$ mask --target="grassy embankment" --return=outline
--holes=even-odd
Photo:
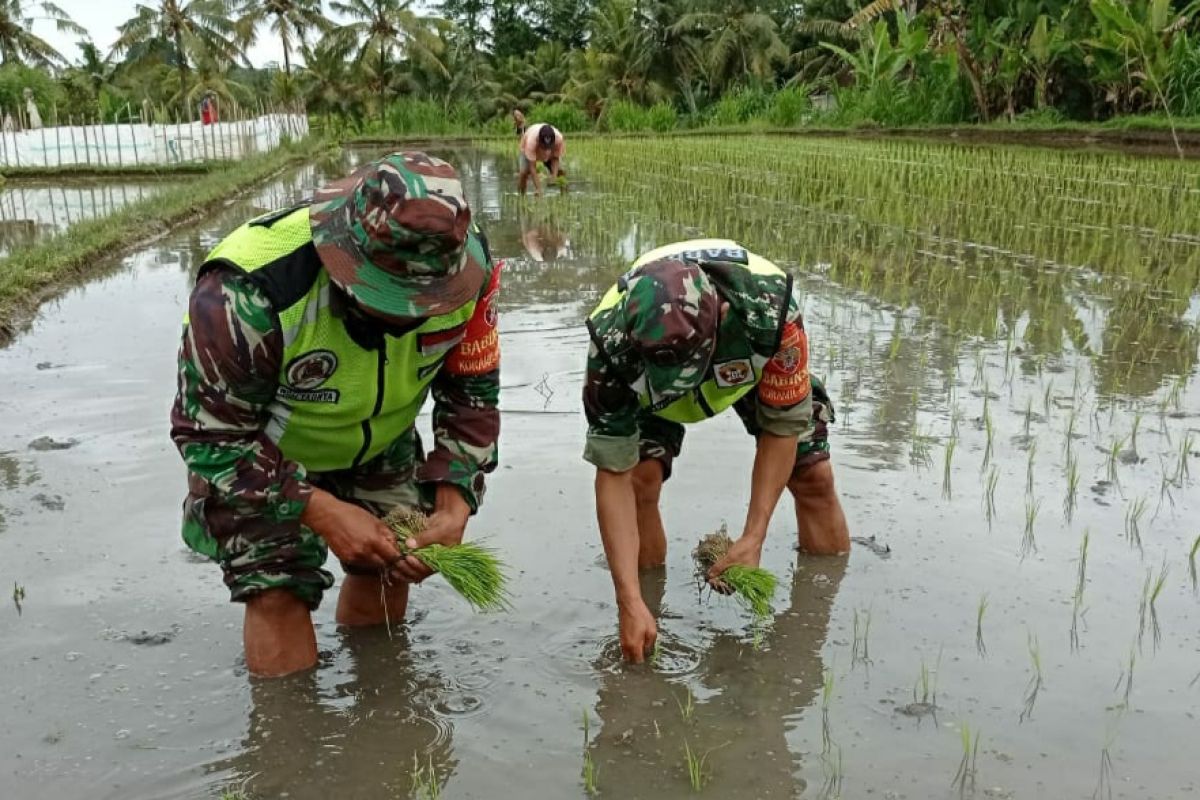
[[[308,140],[284,146],[270,153],[223,165],[126,207],[104,218],[78,223],[59,234],[30,246],[16,249],[0,261],[0,342],[12,335],[19,323],[29,318],[41,303],[67,284],[84,276],[98,264],[138,243],[150,240],[225,203],[292,164],[314,156],[328,145],[320,140]]]

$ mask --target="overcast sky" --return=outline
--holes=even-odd
[[[64,10],[81,26],[87,30],[91,38],[104,54],[108,53],[117,37],[117,26],[135,15],[136,0],[57,0],[57,4]],[[77,43],[80,37],[76,35],[60,33],[51,21],[37,20],[34,24],[34,32],[45,39],[74,64],[81,59]],[[247,53],[253,66],[262,66],[268,62],[282,62],[282,48],[277,38],[264,26],[260,31],[259,40]],[[40,13],[35,0],[26,4],[29,14],[34,15]]]

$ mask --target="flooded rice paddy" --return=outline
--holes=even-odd
[[[118,178],[106,180],[9,181],[0,188],[0,256],[17,247],[29,245],[63,230],[75,223],[106,217],[126,206],[151,196],[170,184],[161,180]]]
[[[241,662],[240,609],[229,604],[217,568],[189,555],[177,536],[184,472],[166,434],[179,325],[193,272],[218,238],[256,210],[284,205],[370,153],[304,168],[200,225],[175,232],[46,307],[33,327],[0,354],[0,587],[23,588],[23,597],[0,610],[0,794],[17,798],[209,798],[230,790],[255,798],[400,798],[447,797],[586,797],[585,763],[602,798],[680,798],[693,795],[686,754],[701,762],[701,794],[737,798],[848,797],[1181,798],[1200,789],[1194,749],[1200,711],[1200,607],[1196,574],[1200,465],[1200,165],[1114,156],[916,144],[750,138],[677,142],[581,142],[570,147],[571,192],[522,201],[514,195],[516,158],[504,148],[450,150],[505,272],[502,464],[468,536],[490,536],[517,574],[513,612],[477,617],[436,578],[414,591],[409,622],[392,633],[338,630],[330,597],[316,614],[321,665],[311,674],[268,683],[249,679]],[[763,563],[784,579],[771,629],[757,636],[739,607],[696,590],[688,554],[699,535],[744,516],[753,446],[731,414],[694,428],[662,500],[671,546],[666,573],[646,574],[642,588],[660,616],[661,653],[651,667],[620,665],[612,594],[595,526],[578,399],[587,337],[579,322],[633,256],[657,244],[701,235],[733,237],[797,273],[817,372],[826,378],[840,415],[832,438],[836,476],[857,545],[848,560],[796,556],[794,518],[785,501],[772,526]]]

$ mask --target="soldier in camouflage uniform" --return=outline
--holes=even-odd
[[[794,497],[801,549],[812,554],[843,554],[850,548],[848,528],[834,485],[826,432],[834,411],[823,388],[808,372],[808,343],[790,275],[731,240],[696,240],[669,245],[643,255],[606,295],[587,321],[591,339],[583,397],[589,427],[584,457],[597,468],[595,487],[598,519],[618,602],[622,650],[627,659],[640,663],[657,638],[656,624],[641,595],[637,571],[665,564],[666,538],[658,506],[661,488],[680,452],[686,424],[700,422],[732,406],[757,442],[749,507],[742,535],[708,575],[713,588],[725,590],[719,575],[732,564],[758,565],[770,517],[786,486]]]
[[[310,614],[334,580],[322,565],[331,549],[348,573],[339,595],[337,621],[345,625],[374,624],[403,617],[410,585],[430,574],[418,559],[404,555],[378,517],[399,504],[431,511],[429,528],[405,547],[458,543],[484,494],[484,475],[497,466],[499,360],[495,301],[501,270],[491,260],[451,164],[415,151],[389,155],[318,191],[312,202],[254,219],[229,235],[206,259],[191,297],[179,358],[178,391],[172,412],[172,436],[190,472],[182,532],[189,547],[221,563],[232,599],[246,604],[244,636],[248,669],[259,675],[279,675],[313,666],[318,656]],[[426,456],[413,421],[429,394],[433,395],[434,447]]]

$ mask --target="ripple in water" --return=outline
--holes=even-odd
[[[588,676],[598,673],[613,673],[623,668],[619,636],[608,627],[579,626],[552,637],[540,647],[539,669],[553,678],[560,678],[565,674],[569,676]],[[696,670],[701,660],[701,651],[686,640],[660,627],[657,654],[650,666],[656,672],[667,675],[686,675]]]

